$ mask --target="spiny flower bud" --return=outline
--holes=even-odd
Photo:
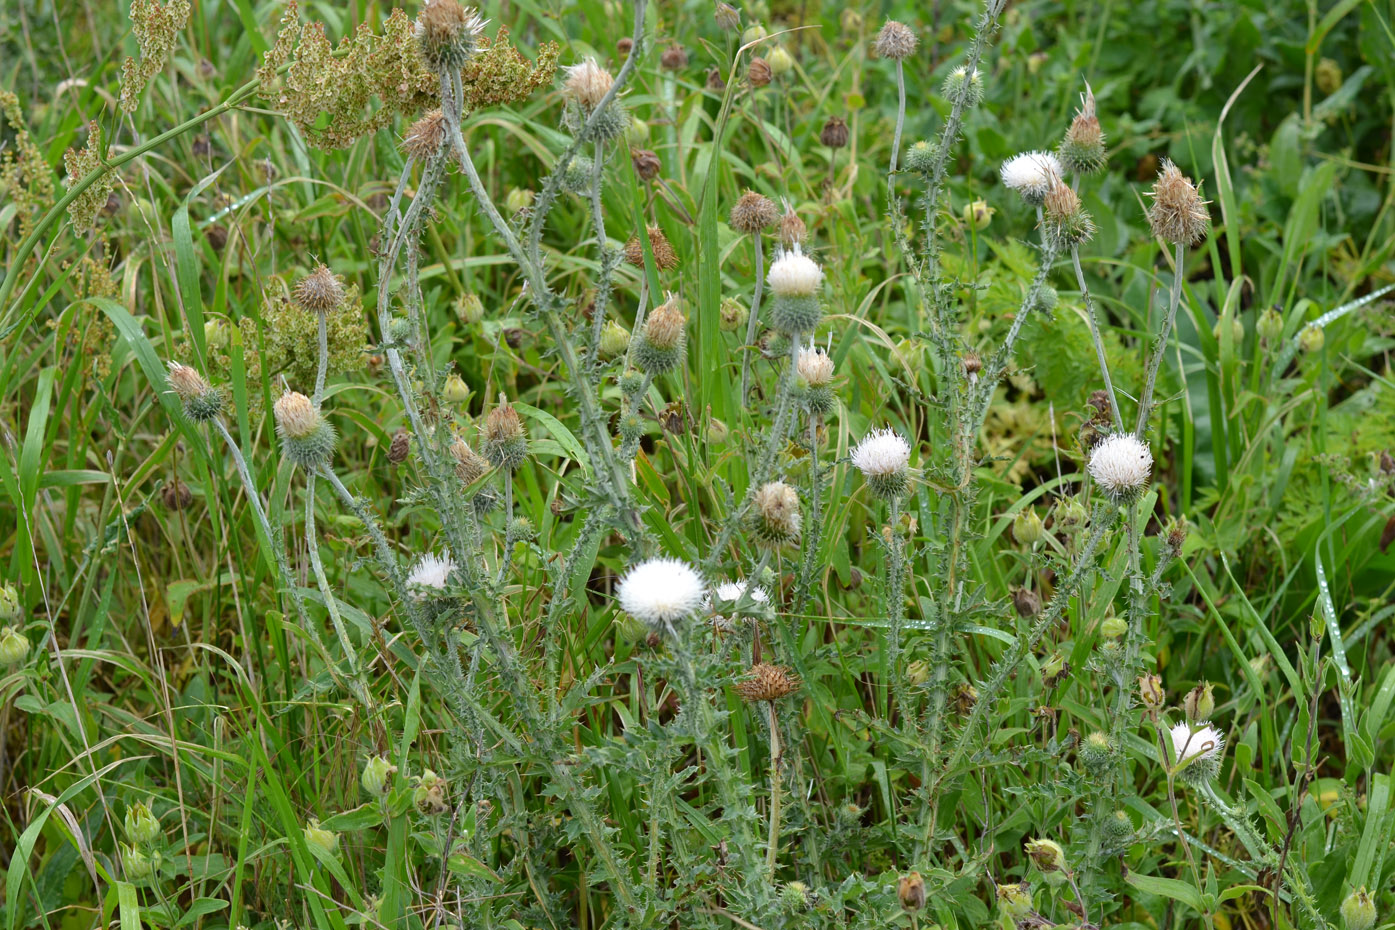
[[[801,686],[801,680],[787,667],[768,664],[762,662],[752,666],[745,677],[734,685],[734,689],[741,698],[749,703],[764,702],[773,702],[797,692]]]
[[[1185,517],[1178,517],[1168,523],[1164,535],[1164,543],[1173,558],[1177,558],[1181,556],[1188,532],[1188,523]]]
[[[602,329],[598,347],[601,355],[609,358],[613,358],[627,352],[630,340],[630,332],[623,326],[613,319],[607,320]]]
[[[499,397],[499,405],[489,412],[482,427],[482,448],[485,458],[495,467],[511,470],[516,469],[527,457],[527,444],[524,427],[516,410],[501,393]]]
[[[769,85],[773,77],[772,70],[766,59],[759,57],[753,57],[748,65],[747,74],[748,81],[753,88],[759,88]]]
[[[0,586],[0,621],[12,621],[18,619],[20,612],[19,594],[13,584],[5,583]]]
[[[1148,212],[1148,218],[1154,235],[1168,242],[1181,245],[1195,245],[1204,239],[1209,229],[1209,212],[1196,187],[1185,177],[1171,160],[1165,159],[1152,191],[1147,193],[1154,201]]]
[[[1020,512],[1014,517],[1013,526],[1013,536],[1016,541],[1025,546],[1035,546],[1042,538],[1044,534],[1044,528],[1043,521],[1033,508],[1029,507]]]
[[[136,802],[128,807],[124,819],[123,825],[126,836],[134,844],[141,846],[147,846],[153,843],[160,836],[161,830],[159,822],[153,815],[147,805],[142,802]]]
[[[1201,681],[1183,698],[1183,709],[1187,722],[1196,723],[1210,718],[1215,709],[1214,688],[1209,682]]]
[[[1024,850],[1038,870],[1045,874],[1060,872],[1064,871],[1066,867],[1064,851],[1060,845],[1052,840],[1038,838],[1027,841],[1024,845]]]
[[[653,310],[649,315],[633,349],[635,364],[642,370],[652,375],[658,375],[675,369],[681,362],[685,345],[685,319],[680,309],[678,300],[670,294],[666,302]]]
[[[846,147],[849,141],[849,130],[845,121],[840,116],[831,116],[822,128],[820,135],[820,140],[823,145],[833,149],[840,149]]]
[[[1099,774],[1107,770],[1113,753],[1111,744],[1107,735],[1099,731],[1095,731],[1090,733],[1080,745],[1079,758],[1083,766],[1092,773]]]
[[[1094,95],[1087,82],[1085,91],[1082,95],[1082,106],[1073,120],[1057,150],[1058,157],[1066,171],[1088,174],[1101,170],[1106,163],[1105,140],[1097,115]]]
[[[409,127],[403,139],[403,148],[411,157],[424,161],[434,158],[441,150],[446,140],[446,125],[442,111],[438,108],[429,111]]]
[[[385,797],[390,791],[392,786],[392,777],[398,770],[396,766],[392,765],[386,757],[380,755],[370,756],[365,763],[361,777],[361,785],[366,793],[375,798]]]
[[[812,909],[817,904],[817,894],[803,882],[793,881],[785,884],[780,893],[781,902],[787,910],[793,913],[801,913]]]
[[[875,52],[879,57],[901,61],[914,53],[918,40],[914,32],[904,24],[893,20],[888,20],[879,32],[874,43]]]
[[[223,397],[221,392],[211,386],[197,370],[177,362],[171,362],[169,366],[168,381],[172,390],[183,402],[185,415],[193,421],[200,422],[212,419],[221,412],[223,405]]]
[[[568,192],[581,196],[589,194],[592,185],[595,163],[589,156],[577,154],[568,161],[562,175],[562,188]]]
[[[13,667],[24,661],[28,654],[30,647],[28,639],[16,627],[6,627],[0,633],[0,667]]]
[[[898,899],[903,909],[909,912],[914,912],[924,908],[926,901],[926,893],[924,880],[919,872],[913,871],[901,877],[898,882],[897,893]]]
[[[1116,844],[1121,844],[1129,840],[1134,834],[1133,824],[1126,812],[1122,810],[1116,810],[1112,816],[1105,818],[1103,827],[1106,837]]]
[[[1055,178],[1043,202],[1043,233],[1045,241],[1058,251],[1065,251],[1089,240],[1094,230],[1094,224],[1076,192],[1059,178]]]
[[[292,461],[308,470],[312,470],[328,462],[333,454],[336,438],[335,430],[322,416],[308,397],[298,392],[288,391],[275,402],[273,410],[278,434],[282,439],[283,451]]]
[[[647,233],[656,266],[660,271],[669,271],[677,268],[679,264],[679,255],[659,226],[647,226]],[[644,255],[643,246],[638,236],[630,238],[623,250],[626,262],[637,267],[644,267]]]
[[[306,843],[310,848],[328,856],[337,857],[339,848],[339,834],[321,827],[317,819],[311,818],[303,829],[304,839]]]
[[[417,785],[413,793],[413,803],[419,813],[425,816],[440,816],[448,810],[447,795],[448,786],[446,781],[427,768],[417,779]]]
[[[904,161],[904,169],[909,172],[928,176],[933,171],[938,152],[938,148],[934,142],[922,140],[914,143],[906,150]]]
[[[798,543],[801,530],[801,516],[798,496],[794,489],[785,483],[776,481],[764,484],[754,495],[751,519],[751,531],[759,546],[774,549]]]
[[[960,65],[951,71],[945,80],[943,87],[943,96],[952,102],[962,100],[964,106],[970,107],[975,106],[982,100],[984,92],[984,84],[981,72],[976,68],[971,71],[966,65]]]
[[[1364,886],[1355,890],[1342,901],[1339,910],[1346,930],[1369,930],[1375,923],[1377,915],[1375,904]]]
[[[416,22],[415,33],[418,51],[424,64],[438,74],[446,74],[460,68],[474,53],[485,23],[473,9],[466,9],[454,0],[427,0]]]
[[[488,471],[490,467],[489,462],[475,451],[462,437],[456,437],[448,448],[454,462],[454,468],[457,478],[466,486],[472,485]]]
[[[757,235],[762,231],[771,227],[778,221],[778,212],[775,203],[768,198],[753,191],[746,191],[731,209],[729,221],[732,228],[740,232]]]

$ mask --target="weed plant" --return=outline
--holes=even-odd
[[[5,574],[0,596],[0,776],[4,927],[385,928],[1377,927],[1392,910],[1390,543],[1395,537],[1395,397],[1390,380],[1395,43],[1389,3],[1213,8],[1153,0],[1134,7],[976,0],[896,9],[719,3],[320,4],[133,0],[128,9],[20,0],[5,25],[0,394]]]

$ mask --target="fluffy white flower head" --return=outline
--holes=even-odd
[[[565,68],[564,93],[588,110],[593,110],[610,90],[614,82],[613,76],[598,64],[595,58],[589,57],[579,63]]]
[[[822,271],[816,262],[803,254],[801,247],[797,243],[790,249],[780,249],[768,272],[767,281],[773,293],[778,296],[802,297],[815,295],[822,279]]]
[[[417,560],[407,578],[407,587],[428,588],[442,590],[446,587],[447,579],[457,567],[447,552],[443,557],[433,554],[425,554]]]
[[[907,440],[898,433],[888,428],[871,431],[851,452],[851,462],[868,478],[891,476],[902,473],[908,468],[910,449]]]
[[[1107,493],[1116,498],[1125,497],[1141,491],[1148,481],[1153,461],[1148,445],[1131,433],[1114,433],[1103,440],[1095,447],[1089,459],[1088,470],[1093,479]]]
[[[718,585],[715,590],[715,598],[718,603],[734,604],[745,596],[749,587],[751,600],[759,604],[768,603],[769,595],[763,587],[757,585],[752,586],[746,579],[734,582],[727,581]]]
[[[807,346],[801,347],[797,358],[796,367],[798,373],[808,385],[816,387],[826,385],[832,380],[834,372],[834,364],[830,356],[823,350],[815,346],[811,343]]]
[[[677,559],[662,557],[648,560],[633,567],[620,581],[617,590],[617,598],[622,609],[654,629],[672,631],[673,622],[689,617],[702,607],[705,596],[705,587],[699,574],[686,563]]]
[[[1005,186],[1018,192],[1029,204],[1040,205],[1051,188],[1053,181],[1063,177],[1065,171],[1056,155],[1048,152],[1033,151],[1019,154],[1005,162],[1000,169],[1001,180]]]

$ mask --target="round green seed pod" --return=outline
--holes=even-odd
[[[813,331],[823,316],[817,295],[777,295],[771,301],[771,325],[779,332],[788,336],[792,336]]]

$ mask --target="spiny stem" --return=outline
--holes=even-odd
[[[778,857],[781,808],[782,781],[780,774],[780,767],[782,755],[778,716],[775,701],[767,701],[770,736],[770,801],[766,864],[768,878],[773,881]]]
[[[1174,262],[1174,276],[1170,293],[1168,312],[1164,319],[1155,347],[1149,359],[1139,406],[1138,417],[1135,432],[1140,440],[1145,435],[1150,414],[1155,384],[1180,302],[1181,293],[1185,275],[1183,270],[1184,252],[1183,244],[1175,245]]]
[[[1085,307],[1086,315],[1110,406],[1115,429],[1119,431],[1123,431],[1123,421],[1109,371],[1107,359],[1096,315],[1079,259],[1078,246],[1071,245],[1071,256],[1074,269]]]
[[[751,306],[748,318],[745,344],[742,360],[742,372],[740,397],[744,403],[749,391],[751,362],[751,352],[756,340],[765,275],[764,270],[763,241],[762,233],[758,230],[752,234],[755,268],[755,280]]]

